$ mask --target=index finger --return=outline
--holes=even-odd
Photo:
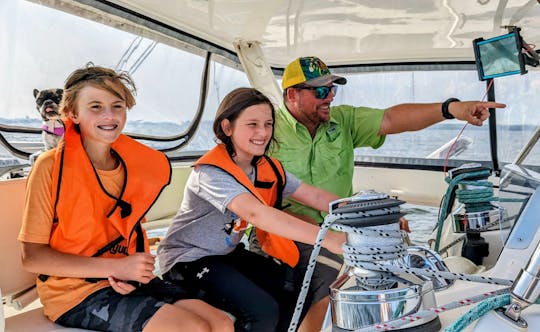
[[[506,104],[495,102],[484,102],[484,106],[488,108],[505,108],[506,106]]]

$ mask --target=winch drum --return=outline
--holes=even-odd
[[[433,285],[431,281],[424,281],[420,284],[412,285],[407,285],[396,281],[397,286],[391,289],[377,290],[364,290],[358,284],[352,268],[348,268],[349,271],[340,276],[330,287],[330,293],[332,324],[336,327],[347,330],[353,330],[374,324],[382,323],[414,313],[426,308],[435,307],[435,298],[433,289]],[[420,325],[438,317],[434,313],[432,317],[427,317],[422,321],[417,321],[415,325]]]

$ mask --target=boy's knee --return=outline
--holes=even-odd
[[[230,317],[226,317],[223,321],[219,322],[218,329],[215,331],[226,332],[233,332],[235,331],[233,319],[232,321]]]
[[[213,319],[213,325],[217,326],[218,328],[217,330],[221,332],[232,332],[234,331],[234,327],[235,317],[232,315],[224,311],[219,311],[219,313]]]

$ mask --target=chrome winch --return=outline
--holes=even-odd
[[[328,217],[334,219],[332,228],[347,232],[347,241],[344,247],[344,255],[345,267],[342,273],[330,287],[331,315],[333,331],[349,331],[375,324],[379,324],[405,317],[427,308],[435,307],[434,285],[441,287],[447,286],[446,280],[432,280],[428,278],[420,278],[412,274],[388,272],[390,267],[415,267],[432,264],[434,256],[430,257],[416,247],[409,253],[403,239],[403,233],[399,228],[399,219],[404,215],[399,208],[404,201],[391,198],[386,194],[368,191],[332,203]],[[439,330],[440,322],[437,315],[433,313],[400,326],[400,331],[415,330],[421,326],[431,330]],[[440,260],[441,267],[434,264],[430,268],[446,268]]]
[[[510,224],[506,220],[507,213],[505,209],[495,204],[493,196],[493,185],[488,179],[491,174],[491,170],[476,163],[469,163],[453,169],[448,172],[448,176],[445,180],[449,183],[448,193],[445,195],[446,205],[445,213],[450,214],[454,233],[464,233],[461,256],[467,258],[478,265],[482,265],[485,257],[489,256],[489,245],[481,235],[482,232],[510,228]],[[456,209],[449,213],[456,199],[459,203]]]

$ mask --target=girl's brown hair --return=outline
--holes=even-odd
[[[231,156],[235,156],[235,150],[231,138],[226,135],[221,126],[221,122],[226,119],[233,123],[245,109],[253,105],[266,104],[271,108],[272,118],[273,122],[272,127],[272,140],[275,118],[275,111],[272,103],[266,96],[259,91],[253,88],[238,88],[228,93],[219,105],[213,125],[213,130],[217,140],[225,144],[227,151]],[[265,149],[268,150],[268,145]]]

